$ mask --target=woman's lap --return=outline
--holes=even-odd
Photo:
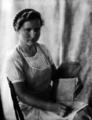
[[[91,108],[88,106],[76,114],[73,120],[92,120],[92,108]]]

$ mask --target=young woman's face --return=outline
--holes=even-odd
[[[37,41],[39,38],[40,34],[41,24],[39,19],[37,19],[33,20],[24,22],[23,26],[22,26],[18,32],[19,37],[20,41],[21,42],[25,45],[28,45],[29,46],[36,42],[37,42]]]

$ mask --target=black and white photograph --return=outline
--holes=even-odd
[[[92,120],[92,0],[0,0],[0,120]]]

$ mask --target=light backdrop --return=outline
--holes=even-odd
[[[1,81],[0,79],[1,86],[2,100],[6,117],[10,119],[8,120],[13,120],[14,116],[11,103],[12,102],[10,97],[9,90],[6,80],[5,82],[2,77],[4,73],[4,68],[6,57],[9,53],[14,47],[17,43],[18,41],[15,33],[13,29],[12,24],[15,14],[22,9],[27,8],[32,8],[37,10],[40,11],[44,20],[45,24],[42,28],[41,35],[39,42],[40,42],[46,45],[50,52],[52,56],[54,62],[57,68],[63,61],[80,61],[82,68],[82,69],[80,73],[80,77],[84,85],[84,87],[81,93],[79,94],[78,99],[83,100],[87,102],[88,95],[89,95],[92,84],[92,0],[0,0],[0,67]],[[6,102],[7,99],[7,104]]]

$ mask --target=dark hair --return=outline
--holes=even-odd
[[[39,19],[42,27],[43,23],[43,19],[41,18],[41,14],[37,11],[33,9],[24,9],[20,11],[15,17],[13,23],[14,30],[17,31],[21,28],[25,21],[31,21],[29,20]]]

